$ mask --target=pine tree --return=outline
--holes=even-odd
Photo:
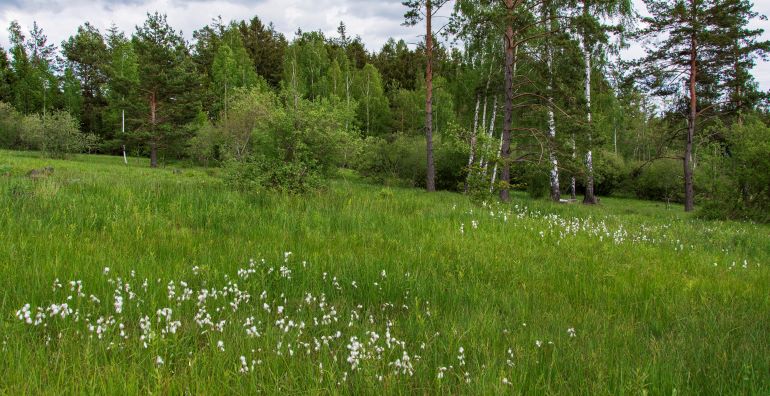
[[[755,65],[757,57],[766,57],[770,50],[770,40],[759,40],[764,29],[753,29],[748,26],[751,20],[756,18],[767,19],[752,10],[752,4],[746,0],[727,0],[721,6],[724,11],[724,20],[720,23],[719,36],[722,45],[729,48],[722,75],[724,77],[723,84],[727,92],[727,103],[726,110],[733,114],[740,124],[743,121],[742,113],[750,111],[756,108],[763,98],[767,98],[769,94],[761,92],[758,88],[757,83],[750,71]]]
[[[646,82],[654,94],[666,96],[681,92],[682,85],[686,86],[687,110],[687,125],[683,155],[685,211],[692,211],[694,207],[693,162],[693,141],[696,134],[699,118],[711,105],[703,105],[703,96],[711,100],[715,98],[721,76],[735,61],[735,36],[725,35],[728,30],[738,31],[747,24],[751,14],[751,3],[744,0],[645,0],[651,16],[643,19],[645,26],[637,35],[648,39],[647,55],[637,63],[641,77],[646,77]],[[750,59],[763,49],[751,46],[738,58]]]
[[[185,42],[168,24],[166,16],[156,13],[149,15],[143,26],[138,27],[133,39],[133,44],[138,58],[139,92],[144,98],[146,105],[144,109],[145,119],[139,137],[149,146],[151,167],[158,167],[158,150],[163,146],[169,146],[176,140],[183,137],[185,132],[182,127],[195,118],[199,108],[195,98],[198,77]]]
[[[425,43],[426,53],[426,64],[425,81],[426,89],[425,122],[426,144],[426,159],[427,163],[426,172],[426,191],[431,192],[436,191],[436,176],[433,147],[433,112],[432,108],[433,82],[433,48],[434,32],[432,26],[432,20],[435,15],[444,5],[448,3],[448,0],[408,0],[401,3],[409,9],[405,15],[406,24],[410,25],[414,25],[424,18],[426,27]]]

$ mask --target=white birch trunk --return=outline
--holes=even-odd
[[[481,95],[477,94],[477,98],[474,115],[474,120],[472,129],[472,133],[470,139],[470,150],[468,164],[468,170],[464,187],[464,190],[467,194],[469,186],[469,180],[472,173],[472,167],[475,157],[475,152],[477,139],[477,135],[479,116],[480,96]]]
[[[586,39],[582,38],[582,45],[585,67],[585,88],[584,86],[587,110],[587,121],[590,127],[592,121],[591,104],[591,49]],[[588,145],[586,153],[586,171],[587,175],[586,186],[586,190],[584,198],[584,203],[591,204],[596,204],[596,199],[594,193],[594,177],[592,151],[592,133],[589,128],[588,141]]]
[[[498,166],[498,162],[496,160],[493,170],[491,178],[490,188],[490,192],[494,192],[494,183],[495,183]],[[502,133],[500,139],[499,147],[497,151],[499,157],[502,150],[503,140],[503,138]]]
[[[497,103],[498,99],[496,96],[493,103],[493,109],[492,113],[489,127],[488,132],[489,141],[493,135],[494,131],[495,122],[497,111]],[[483,172],[486,176],[486,173],[488,162],[487,158],[489,149],[488,144],[490,143],[486,142],[484,152],[480,160],[480,165],[483,170]]]
[[[125,134],[125,110],[122,110],[121,119],[121,132],[124,136]],[[128,165],[127,157],[126,152],[126,147],[124,143],[122,146],[123,157],[125,166],[126,165]]]
[[[550,175],[551,199],[557,202],[560,200],[560,188],[559,183],[558,160],[556,154],[556,128],[552,94],[553,86],[553,52],[549,41],[547,44],[547,65],[549,77],[547,88],[548,96],[548,130],[550,143],[549,148],[549,154],[551,165]]]

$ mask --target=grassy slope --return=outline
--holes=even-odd
[[[658,203],[604,198],[600,207],[560,206],[520,198],[509,207],[474,205],[461,195],[376,187],[345,178],[333,181],[329,191],[299,198],[274,195],[246,196],[227,191],[218,179],[200,170],[147,169],[137,158],[126,168],[117,157],[81,156],[69,161],[42,160],[31,154],[0,151],[0,326],[0,393],[79,392],[113,393],[120,391],[217,393],[284,392],[375,393],[484,393],[635,394],[646,390],[653,394],[769,394],[770,378],[770,229],[760,225],[695,221]],[[25,325],[13,314],[27,302],[33,307],[66,301],[69,280],[82,280],[86,296],[93,293],[103,301],[98,306],[76,296],[69,304],[96,317],[112,315],[128,329],[128,340],[121,341],[113,324],[102,340],[90,336],[83,319],[47,319],[47,329]],[[192,319],[199,288],[224,287],[226,274],[252,296],[236,313],[227,308],[232,295],[207,303],[212,317],[229,321],[223,333],[200,330]],[[369,341],[368,331],[377,331],[384,351],[352,372],[347,360],[351,335]],[[392,321],[391,336],[403,341],[414,366],[413,375],[396,374],[390,362],[402,357],[402,347],[383,347],[387,321]],[[327,326],[310,326],[323,313],[301,301],[308,292],[317,297],[323,292],[340,320]],[[142,301],[127,300],[125,311],[117,315],[111,305],[117,276],[130,283]],[[177,334],[161,337],[156,310],[168,306],[182,325]],[[168,302],[167,281],[187,280],[194,292],[191,302]],[[137,338],[139,317],[150,316],[156,336],[145,350]],[[318,351],[306,351],[299,344],[339,331],[342,336]],[[235,272],[252,258],[268,260],[248,280],[239,279]],[[273,323],[283,317],[308,322],[308,329],[283,332]],[[53,177],[34,181],[23,176],[28,170],[50,164],[56,169]],[[247,338],[241,326],[249,315],[257,317],[261,338]],[[277,276],[285,251],[290,251],[291,280]],[[239,372],[239,356],[263,361],[246,374]],[[263,289],[272,313],[261,310]],[[143,278],[149,278],[148,292],[139,292]],[[51,289],[55,278],[66,284],[60,290]],[[219,339],[225,341],[224,353],[214,346]],[[442,379],[437,376],[440,367],[448,367]],[[465,366],[457,359],[463,346]],[[157,368],[155,358],[161,356],[165,363]],[[276,313],[277,305],[285,306],[285,314]]]

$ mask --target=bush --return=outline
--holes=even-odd
[[[628,178],[630,171],[626,165],[622,157],[612,152],[602,150],[598,155],[594,156],[594,172],[595,194],[602,196],[610,196],[624,184]]]
[[[354,162],[354,168],[362,175],[377,182],[410,187],[425,187],[427,171],[426,148],[426,142],[424,136],[410,136],[402,134],[396,134],[387,139],[376,137],[369,137],[365,138]],[[457,191],[462,189],[465,179],[465,168],[467,164],[467,147],[452,134],[447,133],[434,141],[434,160],[436,168],[436,189]]]
[[[683,167],[682,162],[677,160],[662,159],[651,163],[640,170],[636,177],[631,180],[632,189],[637,197],[642,199],[666,201],[683,202]]]
[[[293,98],[286,97],[283,101],[275,94],[264,87],[238,92],[231,104],[227,120],[220,120],[213,129],[202,128],[197,143],[204,146],[203,155],[214,156],[212,148],[220,147],[227,164],[227,184],[241,190],[274,190],[298,193],[307,191],[318,186],[320,178],[328,175],[348,162],[351,155],[359,149],[357,131],[346,128],[353,125],[354,113],[338,100],[324,100],[310,101],[299,98],[295,103]]]
[[[21,124],[22,116],[10,105],[0,101],[0,147],[5,148],[13,149],[22,147],[23,143],[21,139]]]
[[[28,147],[42,152],[48,156],[62,158],[71,154],[83,152],[96,146],[98,139],[94,136],[81,133],[76,119],[67,112],[63,111],[57,111],[51,114],[43,116],[39,115],[30,115],[23,118],[21,129],[21,139]]]
[[[525,167],[524,180],[525,180],[527,192],[530,197],[537,199],[544,198],[550,196],[550,172],[546,164],[541,165],[537,164],[531,164]]]
[[[724,131],[725,143],[722,147],[713,146],[715,153],[706,157],[696,174],[696,181],[702,186],[704,202],[700,214],[707,218],[751,220],[761,222],[770,222],[770,127],[756,119],[748,119],[744,125],[735,125],[729,130]]]
[[[230,160],[226,163],[224,177],[226,184],[237,191],[255,193],[268,190],[296,194],[304,193],[318,188],[322,185],[319,173],[308,164],[300,162],[285,162],[275,159],[252,157],[241,161]]]

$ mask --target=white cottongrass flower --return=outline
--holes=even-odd
[[[155,365],[158,366],[162,366],[164,363],[164,361],[162,357],[158,355],[155,360]]]
[[[239,371],[242,373],[248,373],[250,370],[245,356],[241,355],[240,358],[240,362],[241,366]]]
[[[222,352],[226,351],[225,350],[224,344],[223,340],[219,340],[217,343],[217,348]]]
[[[536,339],[535,344],[539,349],[542,345],[542,341],[540,340],[537,340]]]
[[[122,313],[123,307],[123,299],[122,295],[118,294],[115,294],[114,299],[114,306],[115,312],[119,314]]]
[[[576,332],[574,328],[572,327],[571,327],[567,329],[567,334],[568,332],[569,337],[576,337]]]

